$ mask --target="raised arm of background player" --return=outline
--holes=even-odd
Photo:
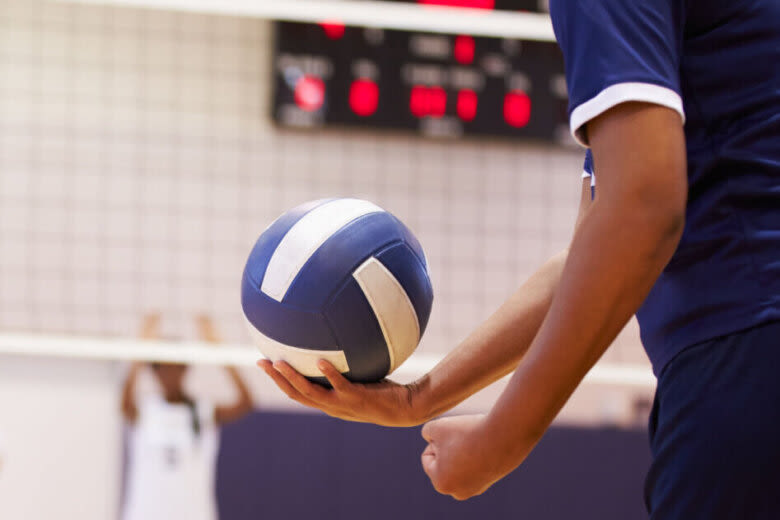
[[[687,193],[687,174],[685,143],[681,119],[676,111],[659,105],[624,103],[614,107],[589,122],[586,128],[596,165],[598,194],[576,231],[565,268],[548,313],[530,348],[502,395],[488,415],[444,418],[427,424],[423,429],[423,435],[429,444],[422,456],[423,467],[438,491],[462,500],[481,493],[520,464],[533,448],[578,384],[641,304],[675,251],[683,231]]]
[[[229,377],[237,392],[237,396],[233,403],[217,407],[215,411],[215,420],[217,424],[223,424],[234,421],[239,419],[248,413],[253,409],[253,403],[251,395],[245,383],[236,368],[228,365],[225,369]],[[212,321],[208,316],[201,315],[196,317],[196,320],[200,336],[203,341],[214,344],[221,343]]]
[[[446,411],[481,389],[513,371],[529,347],[549,309],[567,257],[567,249],[550,259],[531,277],[492,316],[470,335],[429,373],[411,385],[401,385],[388,381],[370,385],[352,384],[328,363],[323,362],[320,367],[333,386],[332,391],[311,383],[284,362],[278,362],[273,365],[266,359],[257,364],[271,377],[285,394],[304,405],[320,409],[330,415],[347,420],[374,423],[387,426],[412,426],[421,424]],[[583,182],[578,224],[591,204],[590,184],[587,179]]]
[[[138,376],[144,364],[140,362],[134,362],[131,366],[128,374],[123,386],[121,402],[121,410],[124,417],[128,422],[132,423],[136,421],[138,413],[135,394],[135,390]],[[159,327],[161,318],[159,313],[152,313],[144,316],[141,331],[141,338],[147,340],[159,339]]]

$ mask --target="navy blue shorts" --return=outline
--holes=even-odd
[[[651,520],[780,519],[780,322],[774,322],[700,344],[683,351],[669,363],[660,376],[650,423],[650,438],[653,461],[646,480],[645,499]]]

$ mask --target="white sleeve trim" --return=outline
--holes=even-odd
[[[682,100],[678,93],[668,88],[653,84],[637,82],[627,82],[612,85],[602,90],[599,94],[579,105],[572,111],[570,122],[571,132],[575,140],[586,148],[588,144],[581,130],[586,123],[613,107],[626,102],[635,101],[653,103],[668,107],[678,112],[684,125],[685,117]]]
[[[582,174],[582,179],[590,178],[590,185],[591,187],[595,187],[595,175],[592,174],[586,170],[584,170]]]

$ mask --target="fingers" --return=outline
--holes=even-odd
[[[366,422],[374,422],[355,413],[359,406],[361,395],[357,392],[359,385],[353,384],[340,373],[333,365],[324,360],[318,362],[318,367],[331,385],[333,389],[327,389],[310,381],[294,369],[290,364],[283,361],[273,362],[267,359],[258,360],[257,365],[269,375],[282,392],[292,399],[307,406],[318,409],[331,416],[351,421]]]
[[[421,455],[421,460],[422,466],[424,471],[432,481],[434,476],[435,468],[436,456],[435,449],[433,445],[428,445]]]
[[[211,343],[219,343],[219,338],[216,332],[213,322],[209,316],[205,314],[198,314],[195,318],[199,331],[202,340]]]
[[[141,332],[141,337],[144,339],[157,339],[159,335],[159,329],[161,318],[160,312],[153,312],[155,313],[150,313],[144,316]]]
[[[278,371],[274,367],[270,360],[265,359],[258,361],[257,365],[268,374],[281,391],[290,398],[300,403],[310,407],[316,407],[315,403],[305,397],[293,387],[285,377]]]
[[[348,380],[330,363],[324,360],[320,360],[318,363],[318,367],[322,372],[332,386],[335,391],[342,393],[351,393],[353,390],[353,384]]]
[[[435,433],[438,429],[438,424],[439,420],[435,420],[429,422],[424,425],[422,429],[421,434],[425,441],[429,443],[434,443]]]
[[[295,400],[312,407],[323,409],[323,407],[332,404],[333,397],[330,391],[317,384],[311,382],[293,368],[287,362],[281,361],[271,362],[267,360],[262,360],[257,363],[274,381],[284,393]]]
[[[308,380],[285,361],[277,361],[273,363],[273,368],[280,372],[295,389],[305,397],[319,403],[328,404],[331,400],[331,393],[327,389]]]

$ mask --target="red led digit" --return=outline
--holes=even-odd
[[[372,80],[362,78],[354,81],[351,86],[349,96],[349,104],[354,113],[360,116],[365,117],[373,115],[377,109],[379,97],[379,90],[377,85]]]
[[[447,99],[447,92],[440,86],[429,87],[418,85],[411,88],[409,106],[412,114],[416,117],[420,118],[428,116],[438,118],[444,116],[446,111]]]
[[[294,98],[298,107],[305,111],[313,112],[320,109],[324,103],[325,95],[325,85],[322,79],[318,77],[309,75],[303,75],[296,83],[294,90]]]
[[[428,88],[429,108],[429,112],[431,116],[436,118],[444,116],[446,111],[447,99],[447,93],[442,87],[437,86]]]
[[[464,89],[459,91],[457,99],[457,105],[456,109],[458,115],[463,121],[470,122],[476,117],[478,105],[478,95],[472,90]]]
[[[412,114],[417,118],[421,118],[429,115],[430,110],[430,106],[428,92],[428,88],[421,85],[416,85],[411,88],[410,96],[409,107]]]
[[[331,20],[325,20],[319,24],[322,28],[329,39],[336,40],[340,39],[344,36],[345,30],[345,25],[337,21]]]
[[[460,35],[455,38],[453,53],[456,60],[460,63],[466,65],[470,64],[474,61],[475,51],[475,42],[473,37],[464,35]]]
[[[503,111],[504,111],[504,118],[507,124],[517,128],[521,128],[525,126],[529,123],[531,114],[532,103],[529,97],[525,92],[519,90],[508,92],[505,96]]]

